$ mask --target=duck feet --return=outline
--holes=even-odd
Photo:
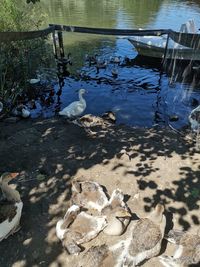
[[[174,257],[164,255],[163,256],[159,256],[159,261],[164,265],[162,266],[169,267],[177,267],[180,265],[177,265],[174,259],[172,258]]]
[[[69,242],[66,242],[65,238],[62,243],[63,245],[66,249],[69,254],[79,254],[81,252],[81,248],[74,242],[73,241]]]

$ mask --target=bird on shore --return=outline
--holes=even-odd
[[[79,92],[79,101],[75,101],[70,104],[62,110],[59,113],[60,116],[63,116],[69,119],[75,119],[83,113],[86,108],[86,102],[83,96],[86,92],[86,90],[84,89],[80,89]]]
[[[117,236],[123,234],[127,227],[130,221],[131,217],[131,215],[129,211],[127,206],[123,200],[124,196],[121,190],[119,189],[115,189],[117,190],[114,190],[108,203],[101,211],[102,215],[106,216],[107,224],[108,225],[104,228],[103,232],[108,235],[115,235]]]
[[[101,211],[103,207],[109,203],[106,195],[104,191],[102,186],[98,183],[93,181],[73,181],[72,184],[72,203],[83,207],[89,209],[94,209],[98,211]]]
[[[20,195],[18,191],[10,187],[8,183],[13,179],[18,176],[18,173],[4,173],[0,178],[0,187],[5,198],[5,200],[0,201],[0,241],[7,238],[7,237],[16,232],[20,229],[20,220],[22,212],[23,204],[21,200]]]
[[[101,117],[105,120],[106,120],[111,123],[115,123],[116,121],[116,114],[115,113],[111,111],[106,111],[108,112],[103,113]]]
[[[29,79],[28,81],[31,85],[35,85],[40,83],[41,81],[41,74],[38,74],[37,72],[36,77],[36,78]]]
[[[162,240],[164,236],[165,229],[166,223],[166,218],[163,213],[164,209],[163,205],[158,204],[148,217],[144,218],[141,218],[134,223],[130,230],[130,236],[125,240],[119,242],[110,248],[111,251],[122,251],[120,256],[118,257],[117,262],[118,262],[117,267],[122,266],[129,266],[133,267],[136,266],[145,260],[149,259],[158,255],[160,251],[161,247]]]
[[[76,267],[109,267],[114,267],[116,261],[114,256],[107,245],[105,244],[97,246],[93,246],[82,256],[81,261]]]
[[[199,132],[198,131],[200,128],[200,104],[199,106],[192,110],[188,118],[191,125],[191,129],[195,132]]]
[[[83,116],[78,120],[82,126],[86,129],[86,128],[90,128],[94,127],[99,126],[103,128],[105,128],[116,122],[116,118],[115,114],[111,111],[110,111],[103,113],[101,117],[90,114],[87,114]]]
[[[76,205],[72,205],[67,211],[63,219],[59,220],[57,223],[56,227],[56,231],[57,237],[61,240],[63,245],[66,249],[69,254],[77,254],[82,251],[79,245],[88,242],[94,238],[103,230],[106,225],[106,219],[102,216],[93,216],[85,212],[80,210],[80,207]]]
[[[19,105],[12,110],[13,115],[22,117],[23,118],[27,118],[29,117],[31,113],[30,112],[26,106],[22,104]]]
[[[188,232],[177,230],[172,230],[167,234],[165,238],[171,243],[176,244],[177,246],[173,256],[169,256],[163,255],[159,257],[160,262],[166,267],[187,267],[195,264],[199,264],[200,267],[200,228],[197,234],[192,234]]]

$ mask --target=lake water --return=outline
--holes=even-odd
[[[117,122],[137,126],[145,126],[150,127],[156,124],[163,125],[167,124],[171,115],[177,115],[179,119],[175,122],[170,122],[175,128],[179,128],[188,124],[188,114],[194,107],[194,103],[200,102],[200,91],[196,81],[193,76],[183,83],[181,75],[177,78],[177,70],[172,76],[173,68],[172,62],[168,62],[168,73],[160,74],[160,65],[152,60],[148,60],[138,57],[137,53],[127,39],[113,37],[72,33],[64,33],[65,53],[71,52],[73,64],[70,68],[71,74],[81,73],[90,76],[88,80],[69,78],[64,79],[64,86],[55,85],[55,89],[60,93],[54,96],[54,103],[49,107],[40,107],[33,116],[40,114],[44,116],[53,116],[56,110],[62,109],[77,98],[77,90],[84,87],[88,92],[86,96],[87,106],[85,113],[90,113],[98,115],[108,110],[116,111]],[[171,28],[175,30],[179,30],[181,24],[192,18],[200,29],[200,1],[156,0],[117,0],[113,1],[101,0],[41,0],[41,6],[48,14],[47,22],[50,23],[79,26],[92,27],[121,28],[137,29],[138,28],[152,29],[161,28]],[[99,59],[109,61],[110,56],[121,56],[121,64],[117,65],[109,63],[106,69],[101,69],[98,74],[94,66],[89,66],[85,59],[86,54],[92,55],[97,54]],[[126,56],[131,59],[131,65],[124,65],[123,61]],[[114,67],[118,72],[118,77],[114,78],[111,73]],[[179,62],[178,67],[184,64]],[[186,63],[183,67],[188,67]]]

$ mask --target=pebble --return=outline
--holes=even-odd
[[[178,121],[179,119],[180,118],[176,115],[170,115],[169,117],[169,121]]]

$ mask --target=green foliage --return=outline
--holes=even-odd
[[[0,43],[0,99],[8,108],[13,106],[18,96],[27,89],[28,84],[27,79],[34,78],[37,70],[41,67],[50,65],[53,57],[52,48],[50,48],[45,38],[38,38],[36,39],[6,43]],[[39,28],[44,20],[45,16],[41,14],[40,7],[36,4],[27,4],[17,0],[0,0],[1,7],[0,10],[0,31],[4,32],[9,31],[26,31],[35,30]]]

